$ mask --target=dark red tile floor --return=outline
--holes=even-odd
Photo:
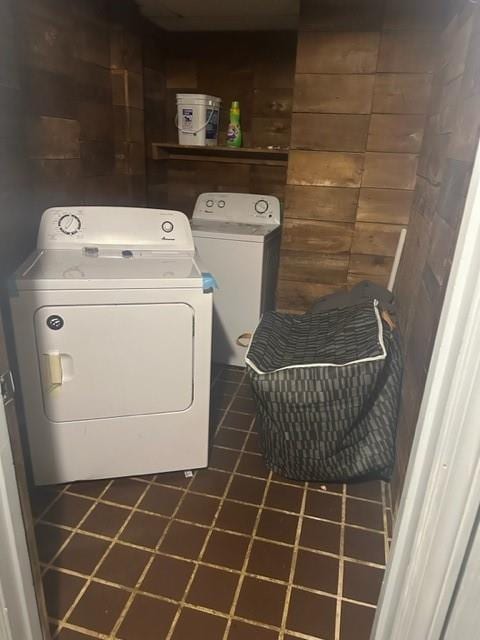
[[[251,395],[243,370],[221,369],[214,375],[214,436],[209,469],[196,471],[190,479],[181,473],[71,484],[34,490],[32,498],[47,604],[55,640],[84,640],[90,638],[131,640],[368,640],[383,575],[391,518],[388,486],[379,481],[349,486],[291,482],[268,472],[261,456]]]

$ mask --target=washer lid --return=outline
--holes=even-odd
[[[90,254],[83,250],[43,250],[33,253],[15,274],[15,284],[18,289],[26,290],[39,289],[127,289],[152,288],[158,289],[173,288],[202,288],[202,275],[194,259],[189,254],[136,250],[111,250]]]
[[[210,220],[192,219],[191,224],[192,231],[194,238],[213,238],[249,242],[264,242],[266,237],[275,231],[280,229],[279,225],[251,224]]]

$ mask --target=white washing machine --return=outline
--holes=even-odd
[[[203,277],[194,259],[194,246],[188,218],[178,211],[109,207],[50,208],[42,216],[36,250],[15,274],[11,303],[29,443],[35,483],[45,484],[207,467],[208,449],[212,308],[212,290],[204,290]]]
[[[278,197],[239,193],[204,193],[199,196],[196,202],[191,223],[198,258],[215,277],[219,287],[214,294],[213,358],[215,362],[245,367],[244,360],[250,337],[264,311],[274,308],[280,245],[280,205]]]

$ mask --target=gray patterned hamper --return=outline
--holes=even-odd
[[[297,316],[267,311],[256,330],[246,356],[247,369],[256,402],[261,442],[267,465],[276,473],[297,480],[332,482],[343,482],[371,478],[390,479],[395,453],[395,437],[402,373],[399,333],[382,320],[377,300],[371,300],[353,306]]]

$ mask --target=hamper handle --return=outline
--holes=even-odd
[[[243,347],[248,347],[250,343],[252,337],[252,333],[246,332],[237,337],[236,342],[237,345]]]

